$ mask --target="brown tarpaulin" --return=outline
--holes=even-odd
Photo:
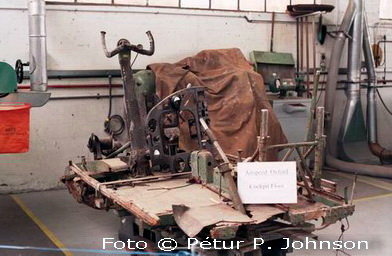
[[[210,127],[225,152],[236,156],[238,149],[242,150],[244,156],[251,156],[257,147],[257,141],[256,137],[259,133],[261,109],[269,109],[269,126],[270,144],[287,143],[286,138],[267,98],[263,79],[261,75],[253,71],[252,66],[238,48],[233,49],[211,50],[205,50],[192,57],[188,57],[174,64],[162,63],[152,64],[147,67],[155,73],[157,93],[161,99],[178,90],[185,88],[189,83],[193,86],[203,86],[207,88],[206,92],[209,114],[211,120]],[[267,155],[269,160],[276,160],[276,152],[271,152]],[[188,150],[187,142],[182,140],[182,147]]]

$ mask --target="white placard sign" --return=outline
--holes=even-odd
[[[242,202],[246,204],[264,204],[287,203],[297,203],[297,185],[296,162],[240,162],[237,167],[238,181],[238,189]]]

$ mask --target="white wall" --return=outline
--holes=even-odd
[[[48,5],[47,10],[47,27],[48,69],[53,70],[73,70],[118,69],[118,58],[108,59],[103,54],[100,43],[100,30],[107,30],[107,44],[110,49],[115,46],[118,39],[127,38],[136,43],[142,43],[148,46],[148,40],[144,32],[151,29],[156,41],[156,52],[153,57],[139,56],[133,68],[144,68],[147,64],[157,62],[174,62],[205,49],[239,47],[247,57],[252,50],[269,50],[270,22],[250,23],[243,18],[246,13],[237,12],[199,10],[185,10],[161,8],[95,6]],[[108,99],[92,100],[53,100],[41,108],[32,109],[30,153],[0,156],[0,192],[47,189],[59,186],[58,181],[70,159],[77,161],[83,155],[91,157],[86,146],[90,133],[101,131],[107,112]],[[16,59],[28,60],[28,35],[26,1],[22,0],[9,1],[0,1],[0,15],[2,22],[7,22],[0,31],[0,60],[13,64]],[[275,51],[295,52],[295,44],[289,43],[295,36],[295,23],[280,23],[276,24]],[[89,89],[76,89],[68,90],[52,89],[53,96],[107,94],[105,90]],[[50,80],[49,84],[107,83],[106,80],[92,79],[84,81]],[[278,14],[277,20],[294,21],[286,15]],[[270,13],[257,18],[268,20],[272,17]],[[121,101],[116,99],[117,113],[120,111]]]
[[[47,10],[48,58],[48,68],[56,70],[77,69],[98,69],[117,68],[117,62],[115,58],[107,61],[102,52],[100,42],[100,30],[107,31],[107,41],[108,47],[114,47],[118,39],[124,37],[136,43],[142,43],[148,46],[148,40],[145,34],[146,30],[151,30],[156,40],[156,53],[151,57],[141,56],[135,64],[135,68],[142,68],[153,62],[171,62],[205,49],[236,47],[241,48],[247,57],[251,50],[268,48],[270,33],[270,23],[249,23],[245,19],[246,12],[215,11],[203,10],[186,10],[162,8],[151,8],[119,6],[84,6],[62,5],[48,5]],[[0,60],[13,63],[16,58],[28,59],[27,18],[24,0],[17,0],[12,3],[15,9],[7,10],[1,7],[8,7],[8,3],[0,3],[1,16],[6,22],[5,29],[0,32],[3,36],[0,45],[2,52]],[[276,27],[275,51],[295,51],[295,44],[286,44],[287,40],[292,39],[295,34],[293,26],[288,29],[287,24],[278,23]],[[281,20],[293,21],[293,19],[284,14],[278,14]],[[271,14],[266,14],[259,19],[270,20]],[[16,50],[15,40],[19,43]],[[11,51],[6,49],[15,49]]]
[[[153,57],[139,56],[133,68],[144,68],[147,64],[157,62],[174,62],[205,49],[239,47],[247,58],[252,50],[269,51],[271,20],[271,13],[254,13],[250,16],[260,20],[254,23],[247,22],[244,17],[248,12],[200,10],[168,8],[118,6],[60,5],[48,5],[47,9],[48,65],[50,70],[71,70],[118,69],[117,58],[109,59],[104,57],[100,44],[100,30],[106,30],[108,47],[113,48],[119,38],[127,38],[136,43],[142,43],[148,46],[148,41],[144,31],[151,30],[156,40],[156,52]],[[86,146],[90,132],[100,133],[107,111],[108,99],[91,100],[53,100],[43,107],[32,110],[31,125],[31,149],[29,153],[14,155],[0,155],[0,192],[47,189],[59,186],[59,178],[63,173],[68,160],[77,160],[83,155],[91,157]],[[27,4],[25,0],[0,0],[0,18],[3,25],[0,31],[0,60],[13,64],[17,58],[27,61],[28,55]],[[284,14],[277,14],[274,49],[281,52],[296,52],[295,37],[295,25],[292,18]],[[392,148],[392,138],[384,131],[392,128],[392,120],[380,107],[380,137],[385,146]],[[53,96],[106,94],[107,90],[99,89],[52,89]],[[326,21],[332,25],[340,21],[347,1],[339,0],[323,0],[339,6],[335,12],[327,17]],[[50,80],[48,84],[84,84],[107,83],[106,80],[91,79],[87,80]],[[366,1],[372,25],[378,21],[378,0]],[[329,53],[332,40],[328,39],[324,47],[318,48],[317,53]],[[380,25],[377,31],[380,35],[387,32],[392,37],[390,26]],[[392,105],[391,89],[382,89],[388,103]],[[115,113],[119,113],[121,108],[120,99],[115,100]],[[340,97],[340,101],[344,103],[344,98]]]

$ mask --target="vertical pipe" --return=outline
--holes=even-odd
[[[296,61],[297,65],[296,69],[297,75],[296,77],[299,78],[299,73],[300,69],[299,71],[300,65],[300,54],[299,37],[299,20],[297,17],[296,22],[296,59],[297,57]]]
[[[325,103],[326,125],[327,136],[328,138],[327,145],[329,153],[335,155],[336,151],[336,143],[335,139],[331,137],[332,129],[332,121],[334,112],[336,89],[341,58],[347,36],[355,15],[355,6],[352,0],[349,3],[342,22],[335,37],[335,41],[332,48],[330,60],[328,67],[328,75],[326,87],[325,92]]]
[[[315,21],[315,17],[313,14],[312,19],[312,34],[313,50],[312,48],[313,56],[313,81],[315,80],[316,74],[316,32]],[[314,83],[313,84],[314,86]]]
[[[349,90],[359,90],[360,77],[361,73],[361,55],[362,51],[363,31],[363,15],[362,8],[363,0],[354,0],[357,9],[352,27],[351,26],[350,34],[353,38],[349,41],[348,58],[348,70],[347,77],[349,84],[347,85]]]
[[[272,12],[272,23],[271,32],[270,47],[270,52],[273,52],[274,38],[275,22],[275,12]]]
[[[377,85],[377,78],[375,72],[375,65],[370,43],[369,32],[367,22],[365,22],[364,27],[363,49],[364,51],[365,61],[367,72],[368,87],[367,92],[367,122],[368,126],[367,129],[368,135],[368,139],[369,143],[377,143],[377,127],[376,94],[376,90],[375,86]]]
[[[28,3],[29,17],[28,15],[29,27],[29,33],[30,63],[30,82],[32,91],[36,91],[43,92],[47,90],[47,62],[46,55],[47,57],[46,40],[46,21],[45,4],[45,0],[29,0]]]
[[[310,66],[309,57],[309,29],[308,18],[306,15],[305,20],[305,24],[306,48],[306,82],[307,98],[310,98],[310,83],[309,64]]]
[[[364,53],[367,72],[368,87],[367,92],[367,128],[368,142],[370,150],[373,154],[379,157],[381,161],[386,161],[390,162],[392,159],[392,151],[388,150],[384,148],[378,143],[377,128],[377,110],[376,93],[377,77],[375,71],[375,64],[370,42],[370,35],[367,22],[366,16],[364,15],[365,22],[364,23],[364,28],[363,49]]]
[[[300,70],[303,71],[303,56],[304,52],[303,41],[303,17],[301,17],[300,20]]]
[[[361,68],[361,59],[363,36],[363,0],[354,0],[356,8],[354,21],[352,26],[350,30],[351,39],[349,40],[348,51],[348,64],[347,79],[346,92],[347,100],[338,139],[339,149],[343,155],[344,153],[344,148],[345,140],[349,127],[354,121],[356,111],[361,108],[360,94]]]
[[[338,169],[340,171],[351,173],[356,173],[362,175],[368,175],[387,178],[392,178],[392,169],[387,167],[346,162],[338,159],[333,154],[335,144],[336,146],[336,141],[329,136],[331,133],[332,123],[335,101],[336,86],[340,61],[347,33],[353,20],[355,12],[355,6],[353,0],[350,0],[346,12],[335,39],[331,54],[325,98],[326,123],[327,137],[328,135],[326,158],[326,164],[331,167]]]

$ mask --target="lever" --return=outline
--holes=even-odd
[[[154,39],[151,32],[147,31],[146,33],[149,39],[150,44],[150,48],[149,50],[145,50],[141,44],[135,45],[131,44],[128,40],[124,39],[120,39],[117,44],[117,46],[114,50],[110,51],[107,50],[106,42],[105,35],[106,37],[106,33],[105,31],[101,31],[101,41],[102,47],[106,56],[106,57],[110,58],[116,55],[122,51],[125,50],[129,51],[133,51],[140,54],[150,56],[154,54],[155,50],[155,44]]]

